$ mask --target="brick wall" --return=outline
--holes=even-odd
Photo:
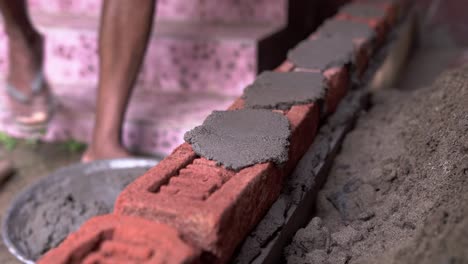
[[[282,114],[289,120],[291,131],[288,161],[281,168],[270,162],[258,164],[236,171],[229,170],[208,159],[196,155],[189,143],[182,144],[170,155],[130,185],[121,193],[116,202],[114,213],[91,219],[56,248],[48,252],[38,263],[42,264],[53,263],[227,263],[236,248],[262,218],[273,202],[277,199],[284,180],[291,172],[313,141],[317,130],[326,116],[332,114],[349,88],[353,79],[359,81],[375,51],[382,45],[406,6],[401,1],[381,0],[359,0],[343,8],[331,20],[343,21],[367,25],[375,34],[368,35],[355,35],[341,38],[352,52],[347,61],[318,68],[302,67],[289,58],[275,70],[281,72],[299,71],[323,74],[327,90],[324,103],[318,102],[292,106],[289,110],[271,110]],[[353,10],[353,4],[356,8],[365,5],[381,10],[381,12],[357,14],[348,10]],[[330,36],[319,29],[303,42],[313,43]],[[228,110],[245,108],[244,99],[238,98]],[[325,48],[311,44],[310,48]]]

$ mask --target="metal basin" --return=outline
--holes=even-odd
[[[2,231],[3,241],[11,253],[24,263],[33,263],[49,248],[54,247],[70,233],[76,230],[88,219],[93,216],[108,213],[112,211],[115,199],[125,186],[159,162],[157,159],[141,159],[128,158],[124,159],[104,160],[89,163],[72,165],[58,170],[25,189],[14,199],[3,220]]]

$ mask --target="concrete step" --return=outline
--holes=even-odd
[[[213,92],[232,95],[239,95],[244,87],[252,81],[259,69],[260,65],[265,64],[260,57],[270,61],[274,54],[260,55],[260,45],[272,47],[278,43],[277,36],[283,34],[284,25],[278,23],[269,25],[261,24],[226,24],[177,22],[159,21],[155,27],[143,67],[138,80],[138,85],[151,89],[155,87],[163,91],[175,92],[180,91],[196,91]],[[98,71],[97,42],[98,19],[91,17],[82,17],[57,14],[33,13],[33,19],[46,37],[46,60],[45,71],[51,83],[59,87],[75,86],[92,87],[96,84]],[[7,62],[6,58],[7,42],[4,30],[0,30],[0,73],[6,74],[7,69]]]
[[[123,133],[123,140],[126,147],[133,151],[164,156],[170,154],[175,147],[183,143],[183,136],[185,132],[202,123],[205,118],[214,110],[225,110],[235,98],[206,93],[187,93],[149,92],[143,89],[136,89],[132,95],[125,121]],[[60,141],[72,139],[84,142],[90,142],[94,122],[95,102],[95,96],[91,95],[86,96],[80,95],[83,91],[82,87],[68,87],[54,90],[58,106],[46,132],[40,136],[23,132],[15,126],[8,109],[5,108],[4,93],[0,93],[0,131],[22,138],[38,137],[46,141]]]
[[[227,23],[238,22],[261,22],[265,23],[274,22],[281,22],[285,23],[287,19],[287,0],[258,0],[254,1],[248,0],[225,0],[221,1],[215,0],[157,0],[156,20],[163,20],[213,22],[223,22]],[[55,14],[59,13],[62,14],[73,15],[98,16],[101,8],[102,0],[29,0],[31,10],[35,10]]]

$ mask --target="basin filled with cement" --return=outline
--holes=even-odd
[[[9,208],[3,222],[2,233],[5,244],[13,255],[25,263],[32,263],[50,249],[56,246],[69,234],[77,230],[81,224],[93,216],[109,213],[112,211],[115,200],[124,187],[158,163],[158,160],[146,159],[116,159],[114,160],[100,161],[84,164],[73,165],[60,169],[31,186],[18,195]]]

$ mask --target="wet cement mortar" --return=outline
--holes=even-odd
[[[112,212],[115,199],[124,188],[138,176],[143,174],[146,170],[142,169],[123,169],[109,172],[103,171],[75,177],[71,175],[37,186],[33,194],[28,198],[19,211],[15,224],[11,229],[12,234],[22,252],[32,259],[37,259],[50,249],[56,247],[69,234],[75,231],[88,219],[94,216]]]
[[[194,151],[199,155],[208,159],[213,160],[229,169],[238,170],[259,163],[267,162],[271,161],[280,166],[288,160],[289,140],[291,131],[288,119],[282,114],[262,109],[243,109],[231,111],[215,111],[207,117],[203,124],[187,132],[184,136],[185,141],[191,144]]]
[[[381,17],[385,15],[385,10],[366,4],[353,3],[343,7],[340,11],[341,12],[347,14],[348,14],[354,17],[367,18],[372,18]]]
[[[355,128],[344,141],[341,153],[336,158],[325,187],[319,192],[315,216],[306,227],[297,232],[292,242],[283,252],[287,263],[331,263],[335,264],[372,263],[468,263],[468,165],[468,66],[444,72],[433,84],[419,89],[395,89],[376,92],[372,100],[374,106],[361,116]]]
[[[338,20],[330,20],[325,21],[320,27],[319,31],[322,36],[330,36],[339,35],[353,39],[359,38],[360,39],[373,39],[375,36],[375,32],[366,24],[352,21]]]
[[[290,72],[286,73],[274,72],[264,72],[257,77],[256,81],[245,89],[243,96],[245,100],[246,107],[257,109],[280,109],[285,110],[289,109],[294,105],[310,103],[323,99],[326,90],[326,86],[322,73]]]
[[[344,36],[336,35],[324,38],[320,38],[312,40],[306,40],[300,43],[292,50],[288,54],[288,59],[299,68],[316,69],[323,71],[335,66],[343,66],[351,61],[353,50],[353,46],[349,44],[349,38]]]

